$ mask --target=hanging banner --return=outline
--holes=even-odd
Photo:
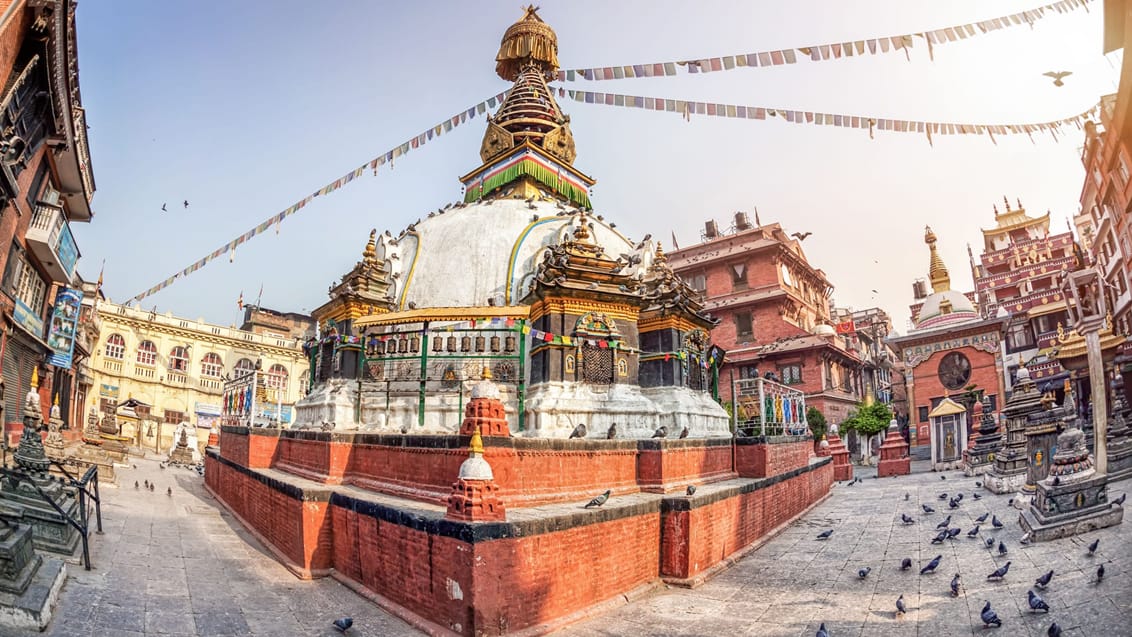
[[[51,350],[48,360],[48,364],[61,368],[70,369],[72,365],[73,353],[78,318],[82,295],[80,291],[69,288],[61,288],[57,294],[55,303],[50,322],[47,343]]]
[[[649,77],[675,76],[681,68],[688,74],[728,71],[740,68],[776,66],[795,63],[801,58],[817,62],[847,57],[893,53],[903,51],[907,59],[911,59],[909,52],[918,40],[925,45],[929,58],[934,60],[934,48],[940,45],[984,35],[994,31],[1019,26],[1033,27],[1036,22],[1051,13],[1065,14],[1080,8],[1088,9],[1087,5],[1096,0],[1061,0],[1029,10],[971,23],[918,32],[875,38],[715,57],[628,65],[559,70],[557,80],[570,82],[582,80],[595,81]]]

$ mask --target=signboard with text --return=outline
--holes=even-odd
[[[82,295],[80,291],[69,288],[61,288],[56,296],[56,301],[51,317],[47,343],[51,351],[48,363],[54,366],[69,369],[72,364],[77,324]]]

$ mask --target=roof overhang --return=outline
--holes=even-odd
[[[933,418],[951,415],[955,415],[966,412],[966,408],[957,402],[949,398],[944,398],[929,414],[929,418]]]
[[[392,312],[359,318],[352,321],[355,327],[377,326],[438,321],[463,321],[498,318],[525,319],[529,317],[530,305],[516,305],[514,306],[484,306],[420,308],[399,312]]]

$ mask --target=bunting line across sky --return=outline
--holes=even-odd
[[[1061,0],[1032,9],[985,20],[919,32],[867,39],[707,58],[639,64],[558,70],[558,81],[572,82],[582,80],[598,81],[647,77],[677,76],[681,67],[688,74],[716,72],[745,68],[777,66],[796,63],[800,57],[816,62],[847,57],[882,54],[904,50],[907,60],[917,38],[926,42],[929,58],[934,60],[934,47],[943,44],[968,39],[1006,28],[1025,25],[1033,28],[1035,22],[1052,13],[1065,14],[1082,7],[1088,12],[1088,4],[1095,0]]]

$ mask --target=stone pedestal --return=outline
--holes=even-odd
[[[1038,482],[1046,478],[1050,468],[1059,430],[1065,419],[1064,410],[1053,402],[1052,393],[1042,399],[1043,410],[1030,414],[1027,418],[1027,423],[1025,431],[1027,456],[1027,478],[1019,493],[1019,498],[1026,502],[1035,495]],[[1070,393],[1067,406],[1071,413],[1075,412]],[[1070,416],[1070,422],[1076,419]]]
[[[63,421],[57,416],[53,416],[49,422],[48,433],[43,443],[46,455],[52,459],[61,461],[64,457],[65,441],[61,432]]]
[[[1002,436],[999,432],[997,419],[991,407],[989,398],[985,397],[982,401],[974,405],[974,416],[976,429],[971,437],[971,444],[965,453],[964,462],[964,475],[969,476],[983,475],[988,472],[993,465],[996,453],[1000,450],[1002,442]]]
[[[1084,432],[1074,427],[1058,436],[1056,454],[1048,477],[1037,484],[1034,502],[1020,515],[1020,524],[1032,541],[1043,541],[1075,535],[1121,523],[1124,509],[1108,501],[1107,476],[1096,473],[1085,443]]]
[[[169,460],[169,464],[189,466],[194,465],[192,450],[188,444],[187,433],[185,429],[181,429],[181,434],[176,445],[170,455]]]
[[[908,446],[901,435],[897,421],[893,418],[888,429],[884,441],[879,450],[879,461],[877,467],[877,477],[883,477],[909,474],[911,459],[908,452]]]
[[[59,593],[66,575],[65,566],[61,560],[50,558],[45,561],[33,548],[32,530],[30,526],[12,523],[0,518],[0,627],[15,629],[43,631],[51,619]]]
[[[446,515],[449,519],[474,522],[495,521],[502,521],[506,518],[504,506],[498,495],[498,488],[494,481],[492,469],[483,456],[482,440],[478,430],[473,430],[468,459],[463,462],[460,468],[457,482],[453,484],[453,493],[449,496]]]
[[[1129,416],[1124,398],[1124,383],[1123,376],[1118,374],[1111,384],[1111,394],[1114,398],[1113,403],[1113,413],[1110,419],[1107,434],[1107,475],[1110,481],[1118,481],[1132,476],[1132,430],[1129,426]]]
[[[837,427],[831,425],[829,433],[829,454],[832,458],[832,463],[835,481],[844,481],[852,479],[853,475],[853,468],[850,462],[850,453],[843,441],[839,438]]]
[[[482,436],[495,437],[510,437],[511,433],[506,418],[505,408],[500,396],[499,388],[490,380],[490,371],[486,378],[473,386],[469,403],[465,406],[465,417],[458,432],[462,435],[471,435],[478,430]]]
[[[1041,396],[1026,367],[1020,367],[1013,393],[1002,411],[1006,428],[1006,437],[1003,447],[995,456],[992,466],[985,476],[984,485],[991,491],[998,494],[1016,493],[1026,484],[1028,458],[1027,460],[1025,430],[1029,415],[1041,410]],[[1016,504],[1023,505],[1016,500]]]

